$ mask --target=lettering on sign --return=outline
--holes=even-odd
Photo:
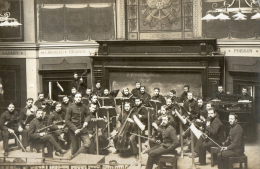
[[[40,53],[40,57],[45,57],[62,56],[91,56],[96,55],[97,51],[97,49],[64,49],[62,50],[40,50],[39,55]]]
[[[226,56],[243,56],[256,57],[260,56],[260,49],[254,48],[223,48],[222,47],[221,52],[225,53]]]
[[[7,56],[14,56],[12,55],[18,56],[16,55],[21,56],[25,56],[26,54],[26,52],[25,51],[13,50],[1,50],[0,53],[0,55]]]

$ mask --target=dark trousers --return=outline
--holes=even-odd
[[[91,144],[91,140],[88,135],[87,133],[80,133],[76,135],[75,134],[72,130],[69,130],[69,132],[71,143],[71,151],[73,156],[75,156],[81,153],[86,153]],[[81,144],[82,141],[82,146]]]
[[[2,130],[3,144],[4,151],[7,152],[9,151],[9,148],[8,143],[11,136],[15,136],[7,131],[9,130],[3,129],[5,130]],[[14,133],[18,136],[20,134],[17,132]]]
[[[241,155],[243,153],[238,153],[232,150],[226,150],[224,151],[223,151],[219,153],[218,154],[218,159],[217,157],[218,161],[218,169],[227,169],[229,168],[228,163],[228,157],[233,157]]]
[[[137,144],[138,144],[137,140],[137,136],[133,135],[131,135],[129,139],[130,139],[130,147],[133,154],[133,155],[137,155],[138,153],[138,149]]]
[[[206,151],[210,151],[210,148],[216,146],[213,142],[209,141],[198,140],[197,144],[199,145],[197,145],[198,147],[199,163],[202,164],[206,164]]]
[[[25,129],[21,132],[22,140],[22,144],[25,148],[29,146],[29,136],[28,131],[29,130]]]
[[[161,155],[171,153],[176,153],[176,151],[171,148],[171,149],[160,145],[156,145],[158,146],[155,146],[149,150],[148,154],[148,158],[146,166],[146,169],[151,169],[153,168],[153,164],[157,163],[157,162],[159,159]]]

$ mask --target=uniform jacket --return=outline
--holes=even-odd
[[[232,150],[240,154],[243,154],[244,152],[244,147],[243,132],[243,128],[238,124],[234,125],[236,126],[231,127],[229,134],[226,141],[224,142],[227,144],[227,148],[228,150]]]
[[[188,116],[190,117],[191,120],[195,119],[199,117],[198,106],[197,101],[194,99],[189,100],[187,99],[184,103],[183,107],[185,111],[185,114],[183,115]],[[190,115],[187,114],[188,111],[190,114]]]
[[[19,113],[15,110],[11,113],[7,110],[5,111],[1,114],[0,121],[0,129],[3,130],[7,130],[7,128],[11,128],[12,129],[17,130],[19,126],[21,126],[20,124]]]
[[[150,106],[149,102],[151,98],[151,97],[148,93],[144,92],[146,93],[140,93],[139,97],[141,97],[139,98],[143,100],[142,101],[144,105],[144,106],[149,107]]]
[[[84,105],[82,103],[78,104],[72,103],[70,107],[68,109],[66,113],[65,120],[65,122],[69,129],[73,130],[71,131],[76,131],[77,129],[81,129],[83,125],[84,122],[89,122],[91,119],[91,115],[88,108]]]
[[[162,137],[162,146],[164,146],[166,148],[173,149],[178,148],[176,147],[180,144],[179,143],[177,136],[176,131],[171,125],[167,125],[166,127],[159,127],[158,131],[161,133]]]
[[[38,130],[43,128],[46,127],[46,124],[44,119],[39,120],[38,118],[34,118],[30,123],[29,131],[28,134],[29,132],[29,137],[33,139],[38,139],[42,137],[39,135],[40,131],[39,133]],[[47,130],[43,131],[42,132],[47,132],[45,131]]]
[[[206,126],[206,134],[208,134],[208,136],[212,138],[212,139],[218,143],[222,143],[225,139],[225,133],[224,126],[220,119],[217,117],[215,117],[212,121],[209,126]]]

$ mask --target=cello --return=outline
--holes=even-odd
[[[130,141],[129,136],[130,138],[130,133],[132,130],[134,126],[133,123],[132,123],[127,120],[131,115],[133,110],[132,108],[128,115],[125,121],[121,127],[120,127],[118,132],[114,139],[113,138],[115,149],[121,152],[123,152],[129,150]]]

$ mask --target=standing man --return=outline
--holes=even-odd
[[[154,100],[156,100],[160,102],[158,103],[154,103],[157,104],[157,110],[160,109],[161,106],[166,104],[166,102],[165,98],[161,95],[160,94],[160,88],[154,88],[154,97],[153,95],[151,99]]]
[[[132,93],[134,97],[139,97],[140,91],[141,83],[137,81],[135,84],[136,87],[133,89],[132,89],[131,93]]]
[[[9,150],[8,142],[11,135],[15,134],[18,135],[22,130],[22,128],[19,119],[19,114],[15,109],[15,107],[13,103],[10,103],[8,106],[6,111],[1,114],[0,121],[0,129],[2,130],[3,144],[4,152],[4,156],[8,156]]]
[[[93,94],[94,94],[100,97],[103,93],[103,89],[101,85],[101,82],[97,82],[94,89],[93,90]]]
[[[65,122],[69,129],[69,133],[71,141],[72,147],[72,151],[71,149],[72,154],[72,158],[83,152],[86,152],[90,146],[91,142],[91,140],[90,140],[92,136],[87,129],[88,123],[89,123],[91,119],[91,115],[95,110],[96,112],[96,107],[94,104],[90,104],[89,108],[82,104],[82,96],[80,93],[76,93],[74,100],[74,103],[69,107],[67,112],[66,113]],[[82,142],[81,148],[80,146],[80,142]]]
[[[145,86],[141,86],[140,88],[140,92],[139,97],[142,101],[143,105],[147,107],[150,107],[150,103],[149,103],[151,99],[150,93],[149,95],[145,90]]]
[[[217,99],[222,100],[225,95],[225,93],[223,88],[224,87],[220,85],[219,84],[218,89],[216,93],[216,97]]]
[[[185,111],[185,116],[189,118],[191,120],[197,119],[199,117],[198,106],[197,101],[193,98],[193,94],[192,92],[188,92],[187,94],[187,98],[185,102],[184,103],[183,107]]]
[[[209,137],[219,144],[221,144],[224,140],[225,135],[224,126],[223,124],[217,116],[217,114],[213,108],[209,108],[211,109],[208,109],[208,118],[206,123],[206,127],[205,131],[208,137]],[[207,138],[204,140],[199,139],[197,144],[198,148],[199,161],[199,165],[206,165],[206,153],[207,149],[209,151],[211,147],[217,146],[209,139]]]
[[[156,140],[157,144],[158,142],[160,145],[154,147],[148,151],[148,158],[146,166],[146,169],[151,169],[153,168],[153,164],[157,162],[161,155],[171,153],[177,153],[175,149],[176,149],[179,144],[179,142],[177,136],[176,131],[170,124],[169,126],[169,121],[168,116],[162,116],[162,121],[160,125],[160,129],[159,127],[158,130],[162,135],[162,143],[160,144],[160,143],[159,139],[158,141]]]
[[[182,103],[186,101],[187,99],[187,94],[190,90],[190,86],[188,85],[184,85],[183,90],[184,90],[180,97],[180,102]]]
[[[229,132],[229,134],[224,144],[225,147],[222,147],[220,154],[219,152],[218,155],[218,169],[227,169],[228,167],[228,157],[231,157],[240,156],[244,154],[244,148],[243,131],[242,127],[236,122],[238,122],[237,115],[236,115],[232,113],[230,114],[229,115],[229,122],[231,126],[231,128]]]

